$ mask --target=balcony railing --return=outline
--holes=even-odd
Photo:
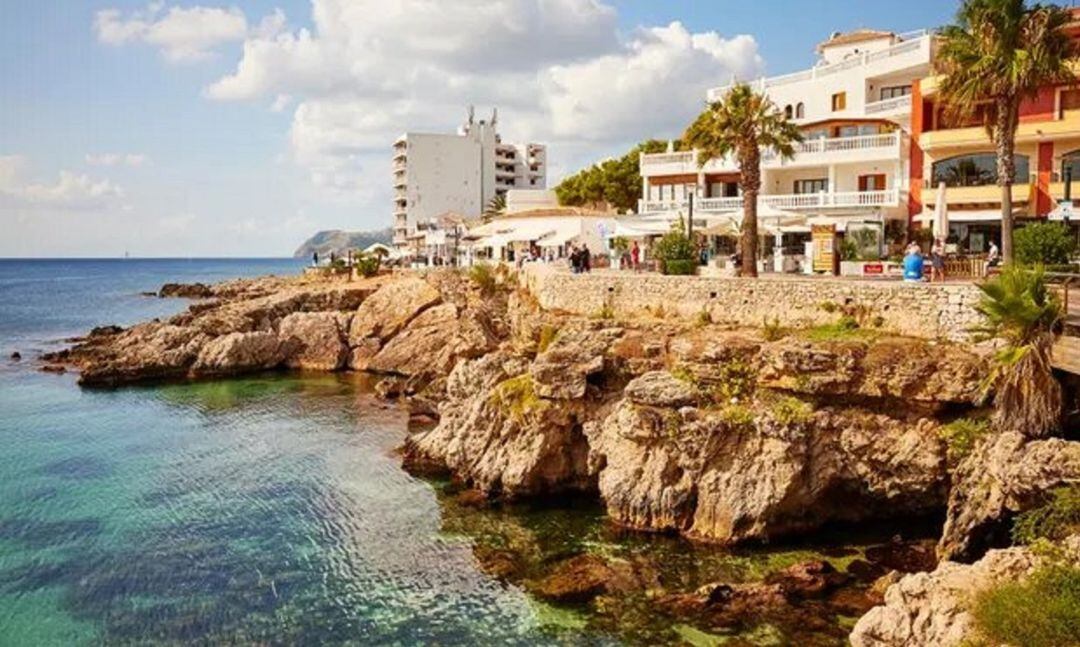
[[[848,153],[866,151],[869,159],[888,157],[900,160],[899,144],[903,133],[893,133],[848,137],[811,139],[795,145],[795,158],[783,161],[771,148],[762,152],[762,160],[765,167],[770,168],[803,164],[823,164],[831,162],[829,158],[821,159],[821,155],[837,154],[836,161],[853,161]],[[643,176],[698,173],[696,150],[674,153],[647,154],[642,156],[640,163]],[[738,170],[737,162],[730,156],[724,159],[711,162],[704,168],[708,172],[723,169]]]
[[[885,113],[908,110],[911,106],[911,95],[904,95],[897,97],[868,103],[864,106],[866,115]]]
[[[820,78],[843,71],[921,50],[926,45],[927,57],[929,61],[929,41],[933,33],[924,30],[904,35],[910,37],[884,50],[864,53],[833,64],[816,66],[807,70],[758,80],[751,84],[759,90]],[[708,93],[709,100],[716,101],[731,85],[711,89]]]
[[[847,192],[826,192],[799,194],[779,194],[759,196],[759,204],[786,210],[845,208],[866,208],[899,206],[900,193],[896,188],[882,190]],[[695,200],[695,211],[720,213],[738,210],[743,207],[743,199],[740,195],[735,197],[705,198]],[[688,202],[684,200],[665,201],[641,200],[639,206],[639,213],[651,213],[688,210]]]

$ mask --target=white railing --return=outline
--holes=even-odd
[[[781,161],[775,151],[768,149],[762,151],[762,161],[769,166],[798,164],[800,155],[814,155],[854,151],[868,151],[879,150],[890,155],[899,148],[901,132],[834,138],[818,138],[805,141],[795,145],[795,156],[792,160]],[[695,150],[677,153],[646,154],[641,156],[640,164],[642,174],[646,176],[651,175],[697,173],[697,155]],[[737,161],[731,156],[709,163],[722,168],[737,168]]]
[[[890,112],[896,110],[905,110],[911,108],[911,94],[868,103],[865,106],[865,113],[869,115]]]
[[[800,194],[776,194],[759,196],[759,204],[779,209],[791,209],[854,208],[865,208],[899,206],[900,193],[897,188],[882,190],[846,192],[824,192]],[[739,210],[743,205],[743,197],[703,198],[695,200],[695,211],[708,212],[725,212]],[[652,213],[678,211],[687,211],[689,205],[687,200],[639,200],[639,213]]]
[[[931,34],[924,30],[917,32],[912,32],[913,38],[902,41],[888,48],[874,52],[867,52],[836,63],[825,65],[819,65],[803,71],[767,78],[762,78],[752,83],[757,89],[762,90],[769,88],[824,77],[835,73],[913,52],[921,50],[925,45],[929,61],[929,48],[928,44]],[[708,93],[708,99],[716,101],[731,85],[710,89]]]

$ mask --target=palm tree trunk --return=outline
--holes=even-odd
[[[1013,241],[1012,187],[1015,177],[1015,164],[1014,160],[1016,115],[1018,111],[1014,101],[1003,100],[1002,103],[1010,106],[998,109],[995,126],[998,180],[1001,191],[1001,249],[1003,262],[1007,264],[1012,263],[1014,258]]]
[[[742,254],[741,264],[742,276],[751,277],[757,277],[757,250],[758,238],[757,215],[758,192],[755,188],[744,192],[744,220],[742,224],[740,245]]]

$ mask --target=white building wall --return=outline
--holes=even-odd
[[[453,135],[431,134],[408,134],[407,139],[406,185],[406,223],[410,232],[415,230],[417,223],[426,221],[448,211],[470,215],[482,211],[481,145],[475,138]]]

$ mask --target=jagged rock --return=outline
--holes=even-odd
[[[786,613],[792,610],[779,585],[762,583],[710,583],[699,588],[696,592],[669,594],[658,599],[655,606],[670,616],[718,627],[752,626],[758,624],[763,618],[775,613]]]
[[[687,382],[676,378],[667,371],[652,371],[634,379],[624,388],[624,394],[632,403],[663,407],[677,408],[694,404],[696,397],[694,390]]]
[[[213,296],[213,290],[208,286],[202,283],[183,284],[177,283],[166,283],[160,289],[157,295],[162,298],[189,298],[198,299],[207,298]]]
[[[907,339],[880,339],[872,343],[852,342],[813,343],[792,338],[762,346],[760,361],[759,385],[814,395],[854,395],[873,398],[895,398],[911,402],[972,404],[980,400],[982,379],[986,369],[985,359],[954,345],[932,343]]]
[[[525,372],[528,361],[498,350],[476,360],[461,361],[452,371],[447,381],[447,399],[440,408],[440,422],[434,429],[411,436],[405,443],[405,464],[410,470],[427,472],[441,468],[448,469],[464,482],[485,492],[512,498],[527,495],[545,495],[562,491],[591,489],[592,482],[586,471],[587,444],[581,430],[581,422],[587,413],[581,402],[561,402],[557,405],[537,395],[532,379]]]
[[[344,367],[349,357],[349,350],[343,330],[347,330],[347,318],[344,322],[337,312],[298,312],[289,315],[282,319],[279,326],[278,337],[291,350],[284,360],[287,367],[314,370],[336,371]]]
[[[586,326],[564,328],[548,349],[537,356],[530,369],[537,394],[545,398],[571,400],[583,397],[586,391],[588,377],[599,373],[605,369],[605,355],[623,331],[618,328],[605,328]]]
[[[477,357],[495,348],[496,340],[483,310],[469,309],[462,311],[453,303],[444,303],[428,309],[416,316],[404,329],[391,339],[366,363],[366,370],[381,373],[391,373],[409,376],[425,374],[432,375],[446,375],[460,359]]]
[[[1043,559],[1025,546],[1005,549],[988,551],[982,559],[970,565],[947,561],[941,562],[933,572],[908,575],[886,589],[883,604],[872,609],[858,621],[850,637],[853,647],[906,647],[918,645],[949,647],[960,645],[975,636],[976,628],[968,607],[972,594],[1000,583],[1020,580],[1030,574]],[[1080,564],[1080,536],[1073,536],[1064,545],[1064,560],[1074,565]]]
[[[80,383],[90,385],[108,385],[150,379],[165,379],[185,376],[209,338],[198,330],[169,324],[149,323],[136,326],[116,335],[107,336],[103,339],[92,339],[82,351],[85,355],[81,360]]]
[[[274,332],[252,332],[248,333],[231,333],[206,342],[191,369],[192,375],[203,376],[233,374],[248,371],[270,369],[280,365],[288,354],[288,343],[282,343]]]
[[[696,380],[707,384],[723,381],[730,365],[751,366],[758,364],[756,360],[761,345],[744,334],[731,331],[695,330],[674,337],[670,342],[669,347],[672,363],[689,372]]]
[[[634,528],[677,531],[700,538],[730,543],[752,539],[764,539],[812,529],[830,520],[851,521],[932,512],[944,503],[946,477],[944,450],[932,422],[911,422],[853,410],[821,409],[802,421],[781,423],[760,409],[749,411],[750,420],[726,416],[722,412],[688,409],[678,411],[641,406],[624,399],[602,423],[586,425],[591,468],[598,473],[599,490],[613,520]]]
[[[959,464],[953,476],[954,484],[950,492],[946,521],[938,549],[940,558],[958,561],[970,561],[977,558],[988,548],[1007,544],[1012,518],[1017,514],[1042,503],[1046,494],[1054,488],[1073,483],[1080,483],[1080,443],[1061,439],[1027,440],[1021,433],[1009,432],[992,437],[981,443]]]
[[[365,339],[372,338],[385,342],[394,336],[423,311],[441,301],[441,296],[438,290],[420,278],[409,277],[387,283],[372,294],[359,306],[352,320],[349,336],[349,346],[359,346]]]

